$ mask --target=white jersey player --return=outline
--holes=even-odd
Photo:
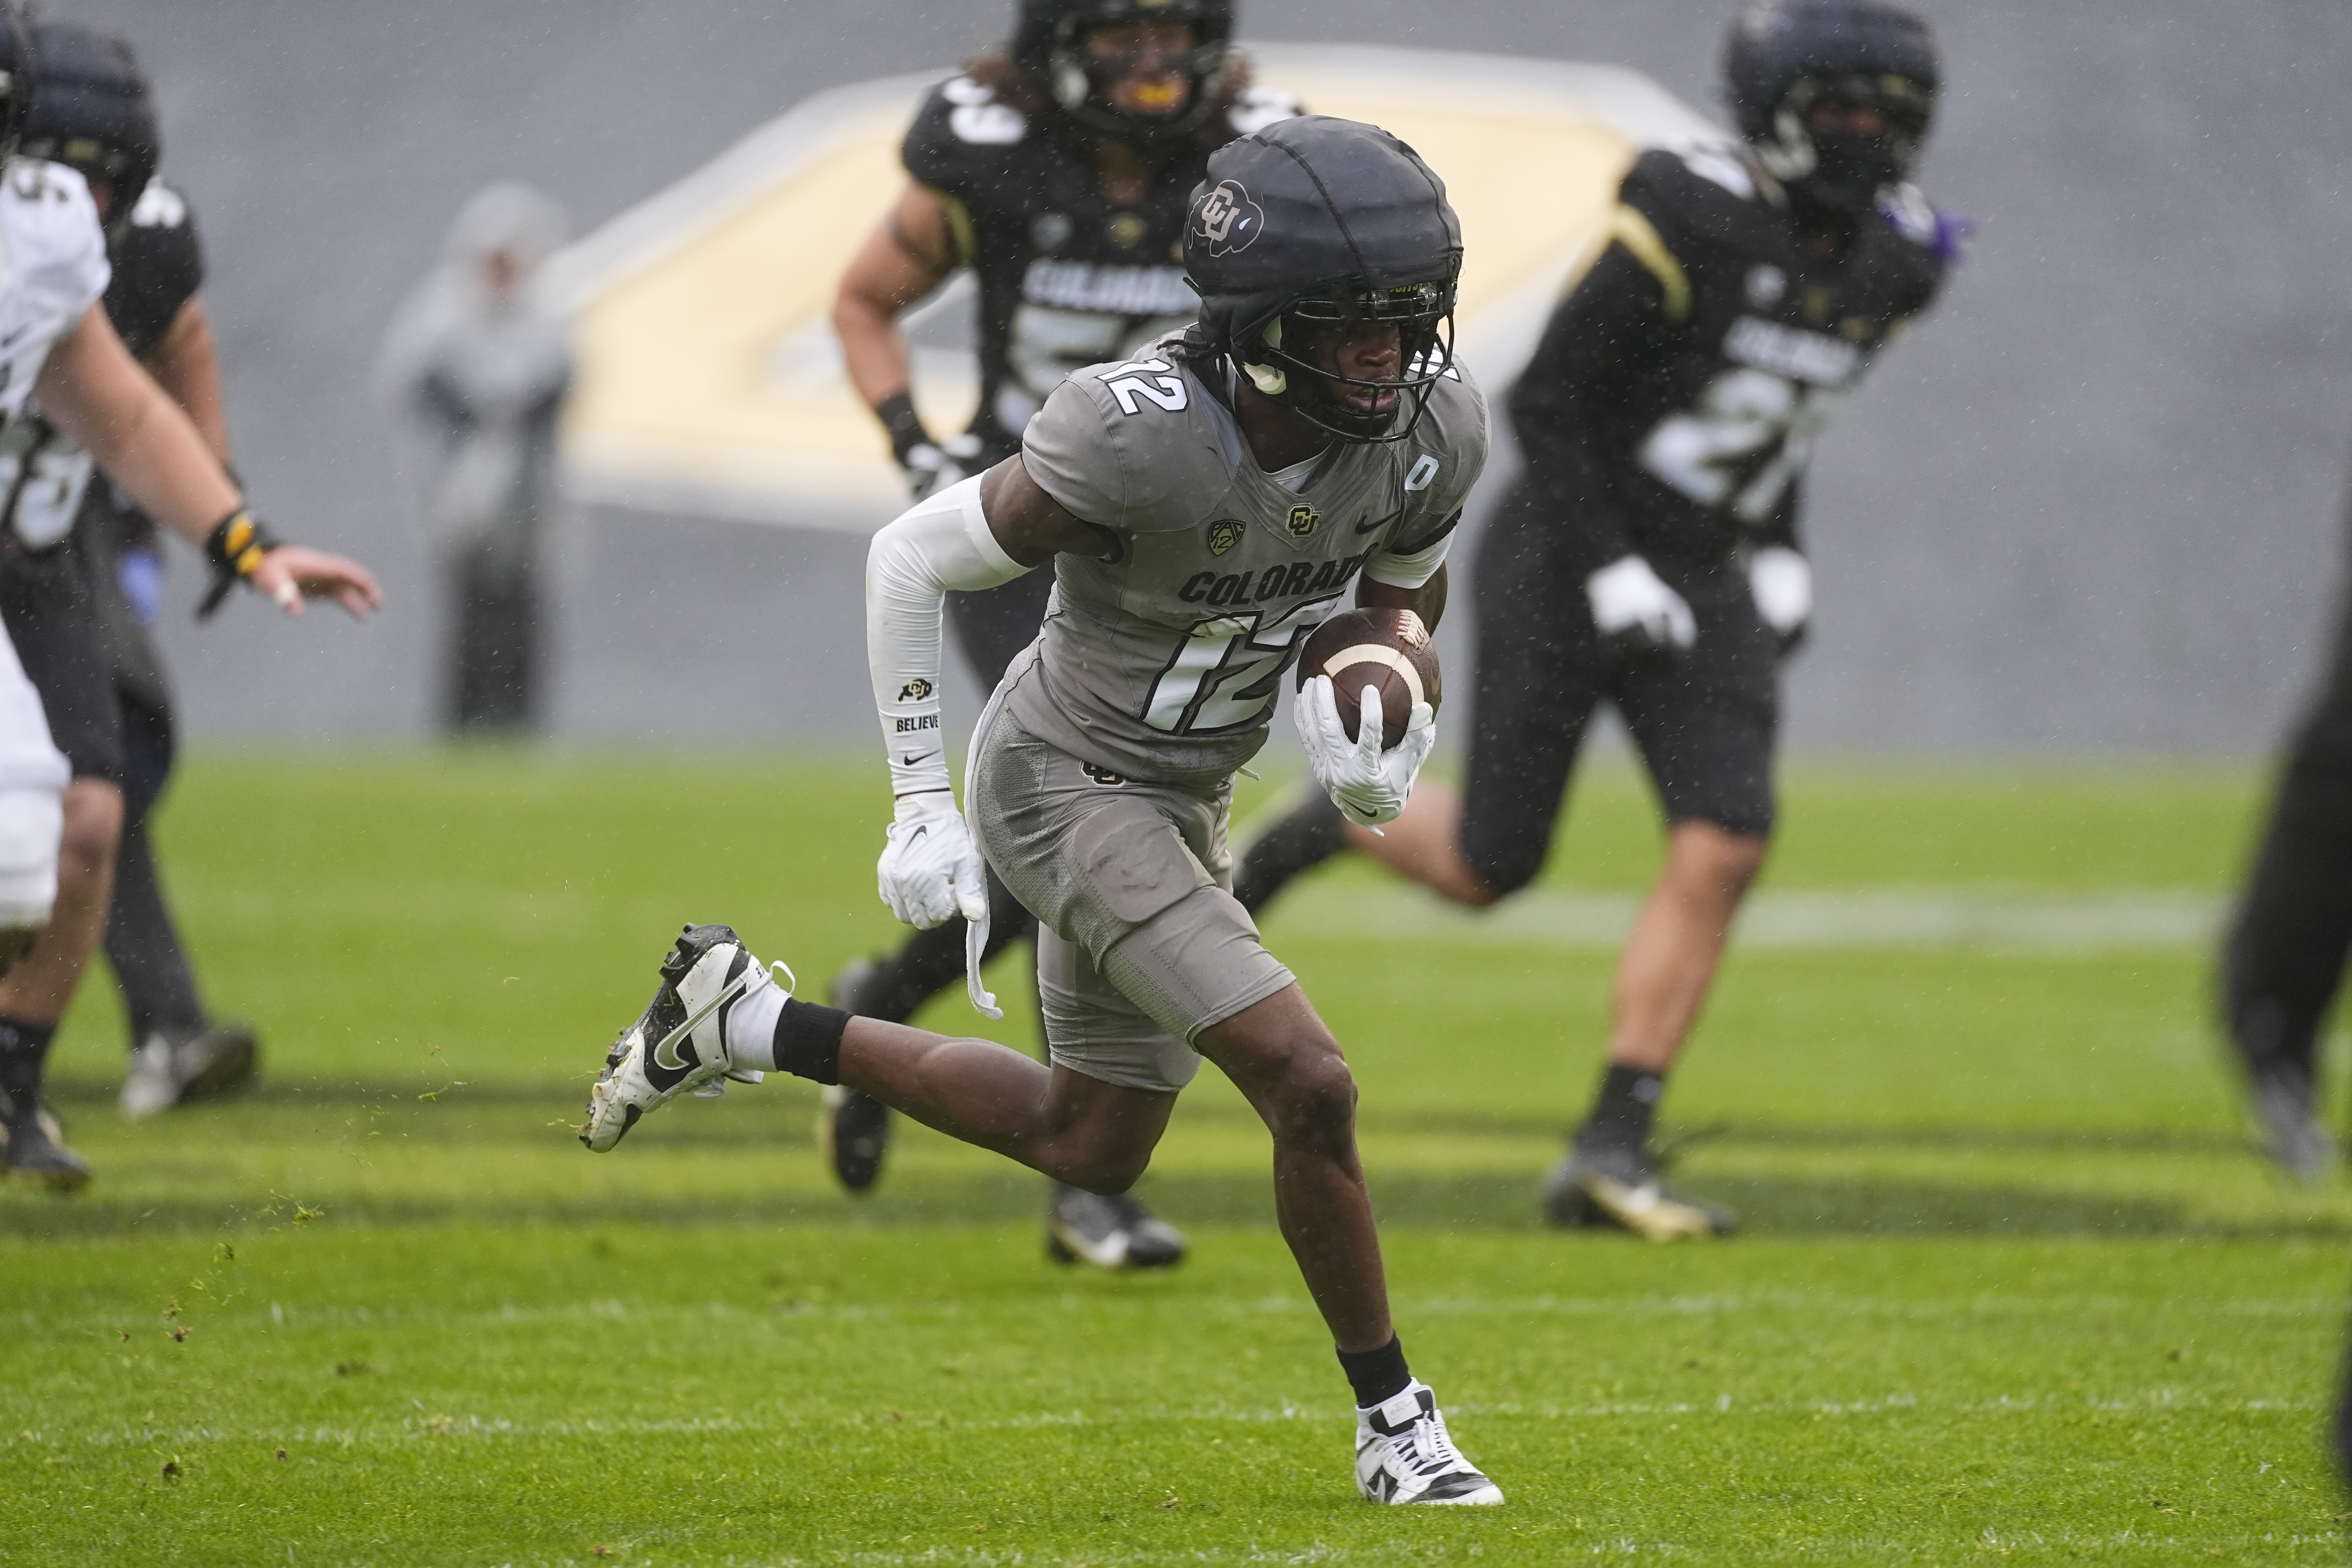
[[[16,157],[30,99],[32,50],[24,20],[13,4],[0,0],[0,425],[19,418],[35,400],[47,421],[75,442],[148,514],[205,551],[222,584],[247,582],[297,614],[305,595],[331,596],[357,616],[379,603],[373,579],[353,562],[275,541],[245,507],[239,492],[184,414],[126,351],[100,303],[110,278],[104,235],[84,178],[65,166]],[[41,707],[12,647],[0,664],[0,942],[13,965],[0,984],[0,1152],[11,1179],[68,1190],[88,1181],[88,1167],[61,1144],[39,1100],[43,1060],[81,963],[106,916],[105,894],[60,903],[56,879],[67,764],[50,739]],[[0,479],[11,487],[41,483],[41,473],[17,474],[14,457],[0,458]]]

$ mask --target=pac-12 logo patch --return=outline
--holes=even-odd
[[[1312,506],[1302,503],[1295,506],[1289,510],[1286,525],[1289,532],[1295,537],[1303,539],[1311,536],[1319,526],[1320,515]]]
[[[918,701],[925,700],[931,696],[934,689],[933,683],[924,679],[919,678],[905,684],[902,688],[898,700],[901,701]]]
[[[1235,520],[1219,520],[1208,525],[1207,544],[1212,555],[1221,556],[1229,552],[1241,541],[1245,531],[1244,523]]]
[[[1239,183],[1227,179],[1203,194],[1192,216],[1192,226],[1206,243],[1210,256],[1222,256],[1244,250],[1256,240],[1264,227],[1264,212]]]

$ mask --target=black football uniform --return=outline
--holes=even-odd
[[[1561,797],[1592,708],[1605,697],[1619,708],[1656,784],[1669,821],[1705,820],[1741,834],[1768,834],[1774,817],[1771,763],[1777,724],[1777,639],[1757,615],[1744,567],[1749,550],[1797,544],[1801,479],[1815,436],[1882,347],[1934,299],[1947,263],[1937,215],[1908,186],[1888,195],[1841,257],[1809,251],[1777,184],[1732,151],[1643,153],[1623,179],[1606,250],[1556,310],[1507,404],[1526,467],[1493,520],[1473,572],[1480,615],[1477,693],[1461,843],[1473,868],[1497,892],[1523,887],[1540,868]],[[1637,553],[1691,604],[1699,637],[1686,653],[1612,657],[1594,628],[1584,583],[1595,570]]]
[[[1119,205],[1104,194],[1091,142],[1058,121],[1038,126],[970,78],[958,77],[937,87],[924,101],[902,145],[902,160],[911,177],[944,197],[959,263],[972,269],[978,291],[977,343],[982,397],[970,433],[980,441],[979,468],[1017,453],[1025,424],[1068,372],[1129,356],[1128,352],[1193,320],[1198,300],[1182,280],[1181,243],[1191,192],[1204,175],[1206,156],[1196,139],[1171,152],[1139,205]],[[1032,574],[986,593],[950,595],[949,619],[983,690],[993,689],[1012,658],[1034,639],[1051,588],[1051,574]],[[1251,89],[1228,115],[1234,134],[1244,134],[1298,112],[1296,103],[1279,95]]]

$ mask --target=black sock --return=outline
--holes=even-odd
[[[1580,1148],[1641,1152],[1646,1147],[1656,1106],[1663,1098],[1664,1076],[1613,1064],[1606,1069],[1592,1109],[1575,1141]]]
[[[782,1005],[773,1031],[772,1048],[776,1069],[827,1085],[837,1084],[841,1041],[851,1015],[830,1006],[787,999]]]
[[[1359,1409],[1376,1406],[1407,1389],[1412,1380],[1399,1338],[1393,1335],[1385,1346],[1365,1352],[1335,1352],[1353,1390]]]
[[[7,1103],[0,1108],[0,1113],[12,1115],[28,1111],[37,1102],[45,1061],[57,1026],[42,1025],[0,1016],[0,1094]]]
[[[1320,788],[1311,790],[1307,800],[1257,839],[1250,847],[1235,875],[1234,895],[1252,913],[1272,900],[1290,879],[1339,853],[1345,847],[1345,817]]]

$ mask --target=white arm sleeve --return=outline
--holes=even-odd
[[[940,716],[943,597],[950,590],[976,591],[1009,582],[1030,571],[1006,553],[990,531],[980,500],[981,478],[973,477],[929,497],[876,534],[869,552],[866,585],[869,669],[897,796],[950,790]]]
[[[1375,552],[1364,564],[1363,576],[1384,584],[1407,589],[1418,589],[1426,584],[1444,563],[1455,530],[1448,528],[1434,542],[1410,554],[1395,553],[1385,551]]]

